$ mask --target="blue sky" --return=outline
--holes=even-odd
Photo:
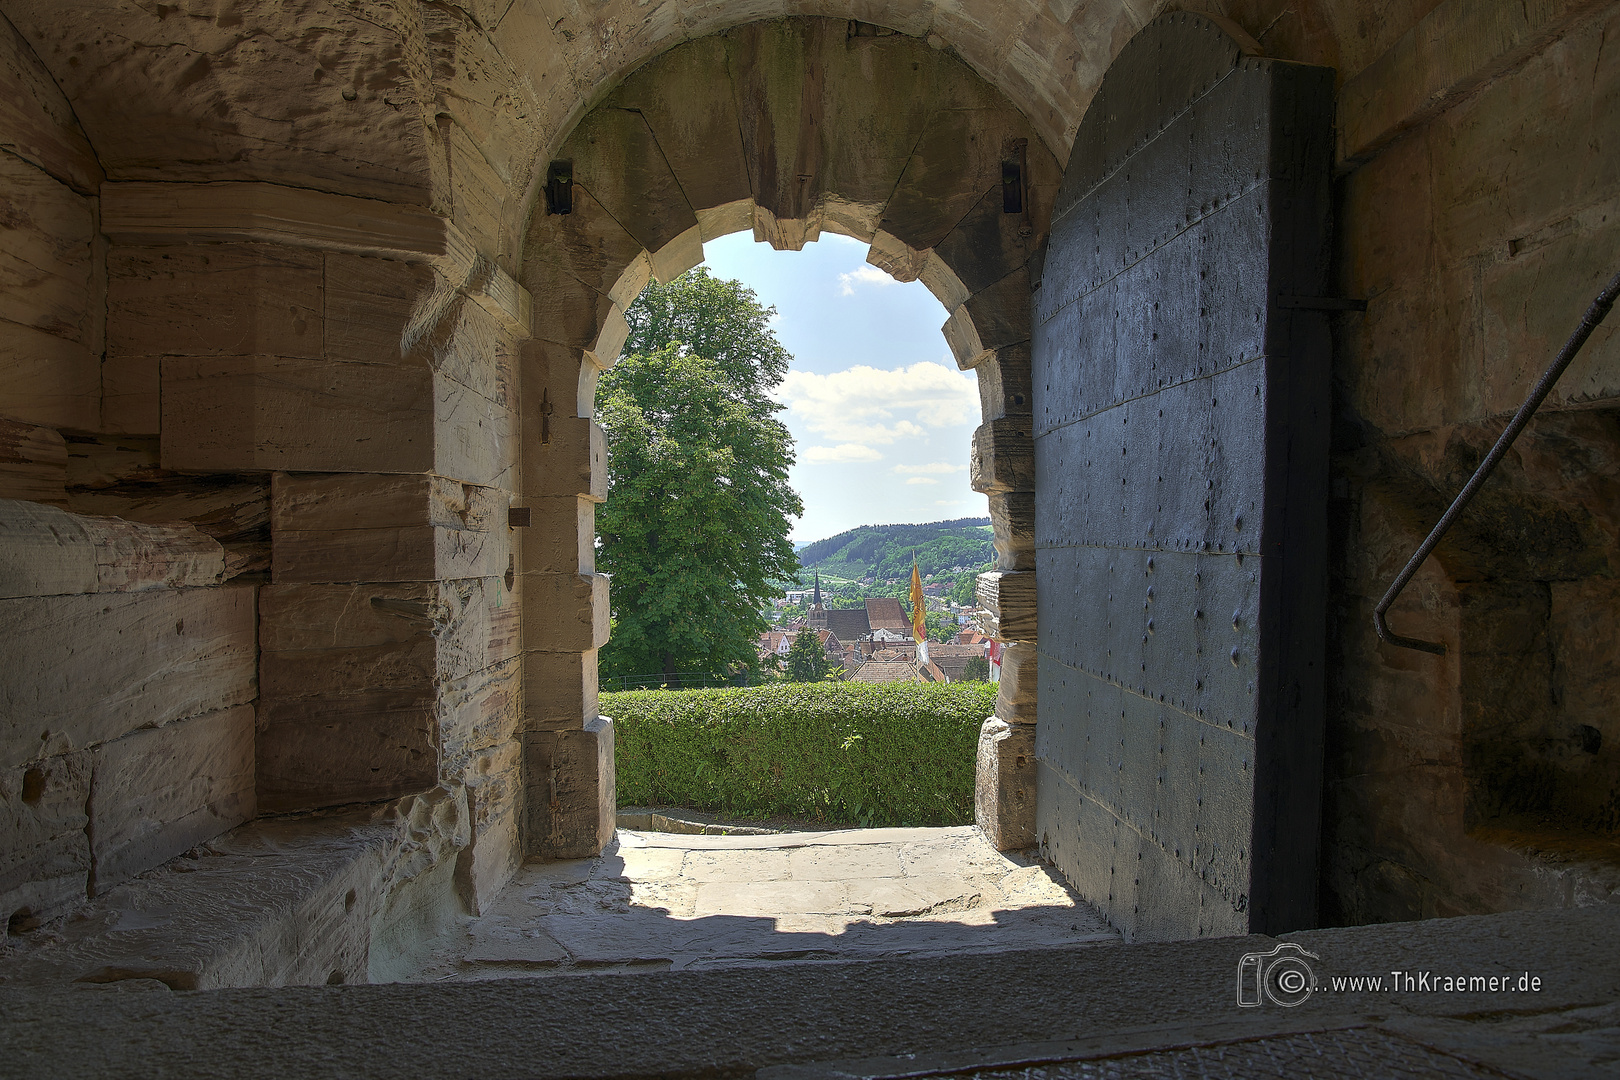
[[[705,263],[716,276],[740,280],[756,291],[761,304],[776,307],[775,333],[795,359],[776,397],[788,407],[779,415],[796,438],[798,459],[790,478],[806,507],[792,534],[796,541],[816,541],[858,525],[921,522],[987,514],[987,500],[969,487],[967,466],[972,432],[980,418],[975,375],[958,371],[940,330],[948,314],[922,283],[900,283],[864,261],[867,244],[829,232],[800,252],[778,252],[743,231],[705,244]]]

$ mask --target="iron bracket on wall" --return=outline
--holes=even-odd
[[[565,215],[572,212],[572,160],[552,161],[548,166],[546,184],[544,189],[548,214]]]
[[[1373,620],[1378,638],[1389,644],[1439,655],[1447,653],[1443,644],[1399,635],[1390,630],[1386,621],[1387,612],[1422,564],[1453,525],[1525,427],[1596,328],[1601,324],[1620,295],[1620,274],[1616,274],[1588,308],[1579,325],[1544,372],[1486,457],[1422,544],[1408,561],[1375,609]]]

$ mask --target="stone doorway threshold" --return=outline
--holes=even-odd
[[[862,829],[739,836],[716,836],[618,830],[615,842],[597,859],[528,863],[482,916],[462,921],[437,937],[411,981],[455,981],[676,969],[700,970],[788,963],[939,955],[1120,942],[1096,911],[1078,899],[1050,867],[994,851],[975,827],[907,829]]]

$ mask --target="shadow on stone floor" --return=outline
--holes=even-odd
[[[767,964],[986,952],[1060,945],[1117,943],[1120,937],[1047,866],[994,851],[974,828],[951,829],[876,829],[755,836],[697,836],[620,831],[614,844],[597,859],[527,864],[481,916],[464,920],[431,943],[411,982],[676,969],[706,969]]]

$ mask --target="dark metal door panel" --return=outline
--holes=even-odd
[[[1281,931],[1314,923],[1321,760],[1328,338],[1324,315],[1278,305],[1278,298],[1326,292],[1332,72],[1251,56],[1208,17],[1179,12],[1152,22],[1118,56],[1080,128],[1056,209],[1042,283],[1034,302],[1037,588],[1040,634],[1038,829],[1047,852],[1078,890],[1134,940]]]

